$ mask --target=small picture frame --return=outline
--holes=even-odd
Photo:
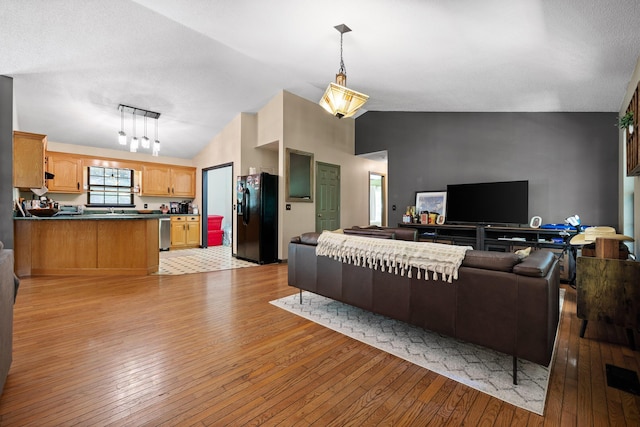
[[[436,220],[436,224],[439,225],[443,225],[445,222],[445,216],[443,215],[438,215],[437,219]]]
[[[533,216],[530,221],[530,225],[529,223],[530,228],[538,228],[541,226],[542,222],[542,218],[539,216]]]
[[[442,216],[446,216],[446,203],[447,191],[421,191],[416,193],[416,211],[419,215],[423,212],[427,212],[431,214],[435,213]]]

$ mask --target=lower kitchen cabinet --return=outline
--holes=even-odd
[[[200,244],[200,217],[196,215],[171,216],[171,249],[177,249],[191,247],[198,247]]]

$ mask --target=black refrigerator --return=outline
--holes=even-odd
[[[278,176],[264,173],[237,177],[237,250],[236,257],[261,264],[278,262]]]

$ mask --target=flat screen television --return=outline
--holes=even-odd
[[[447,185],[447,200],[446,223],[472,223],[495,224],[525,224],[529,223],[528,206],[528,180],[515,181]]]

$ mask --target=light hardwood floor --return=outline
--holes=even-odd
[[[604,375],[605,362],[639,371],[640,355],[626,348],[625,332],[592,321],[583,340],[578,337],[580,324],[575,315],[575,290],[567,289],[545,417],[522,410],[270,305],[269,301],[296,292],[287,285],[287,265],[268,265],[252,268],[176,276],[23,278],[15,309],[14,361],[0,401],[0,426],[93,426],[258,425],[412,425],[505,425],[560,425],[565,426],[640,425],[639,397],[607,387]]]

